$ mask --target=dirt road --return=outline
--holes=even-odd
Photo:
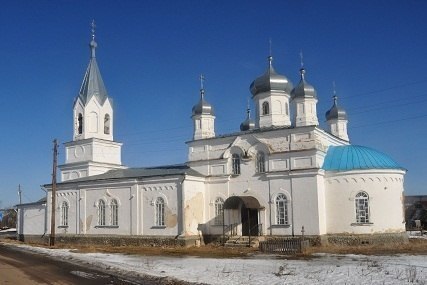
[[[0,284],[26,285],[29,284],[53,284],[57,285],[74,284],[84,285],[105,284],[118,284],[122,285],[133,284],[148,284],[144,282],[131,282],[118,277],[112,276],[96,270],[56,260],[40,255],[29,253],[0,244]]]

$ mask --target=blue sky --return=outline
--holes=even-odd
[[[3,1],[0,13],[0,123],[1,135],[0,208],[18,203],[17,188],[22,185],[24,202],[30,202],[44,196],[38,185],[50,183],[52,167],[52,142],[55,137],[62,143],[72,140],[72,107],[89,60],[90,21],[94,18],[97,25],[96,38],[98,43],[97,58],[107,90],[115,103],[115,140],[124,142],[122,158],[124,164],[130,166],[150,166],[185,162],[187,157],[186,141],[192,136],[191,108],[199,99],[199,73],[205,74],[206,98],[216,109],[216,134],[235,132],[244,118],[250,83],[266,69],[270,38],[275,69],[296,84],[299,80],[300,54],[303,50],[307,79],[318,91],[318,116],[323,128],[325,124],[324,114],[332,104],[332,82],[335,81],[340,104],[347,110],[349,117],[349,136],[353,144],[369,146],[388,154],[408,169],[404,188],[407,194],[427,194],[423,179],[427,173],[425,145],[427,138],[427,56],[426,1],[399,1],[130,1],[41,1]],[[64,148],[61,144],[59,163],[63,163]]]

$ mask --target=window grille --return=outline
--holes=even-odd
[[[359,223],[368,223],[370,222],[369,218],[369,197],[367,193],[365,192],[360,192],[356,195],[355,199],[356,215],[356,222]]]
[[[114,226],[118,226],[118,203],[114,198],[111,202],[110,208],[111,216],[111,225]]]
[[[232,171],[234,175],[239,175],[240,173],[240,156],[237,154],[233,154],[232,157]]]
[[[283,194],[279,194],[276,198],[275,205],[276,203],[276,224],[279,225],[287,225],[288,223],[288,203],[286,196]]]
[[[68,212],[69,208],[68,203],[64,201],[61,205],[61,221],[60,225],[63,226],[68,226]]]
[[[258,173],[264,173],[265,171],[265,156],[263,152],[259,152],[257,155],[256,165],[257,167],[256,169]]]
[[[165,224],[165,204],[163,198],[159,197],[156,199],[155,208],[155,226],[164,226]]]
[[[221,225],[223,224],[224,212],[223,208],[224,200],[221,198],[217,198],[215,201],[215,221],[214,219],[215,225]]]
[[[98,225],[101,226],[105,226],[105,202],[103,200],[99,200],[98,207]]]

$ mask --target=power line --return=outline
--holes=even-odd
[[[373,123],[361,125],[352,126],[349,128],[355,128],[368,127],[372,126],[381,125],[398,122],[412,120],[427,117],[427,114],[423,114],[425,115],[420,115],[411,117],[395,119],[396,120],[390,120]]]

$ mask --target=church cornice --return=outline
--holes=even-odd
[[[111,145],[121,146],[124,144],[120,142],[103,139],[97,138],[92,137],[92,138],[83,139],[72,141],[66,142],[62,144],[67,147],[70,146],[78,145],[88,143],[94,142],[103,143]]]

